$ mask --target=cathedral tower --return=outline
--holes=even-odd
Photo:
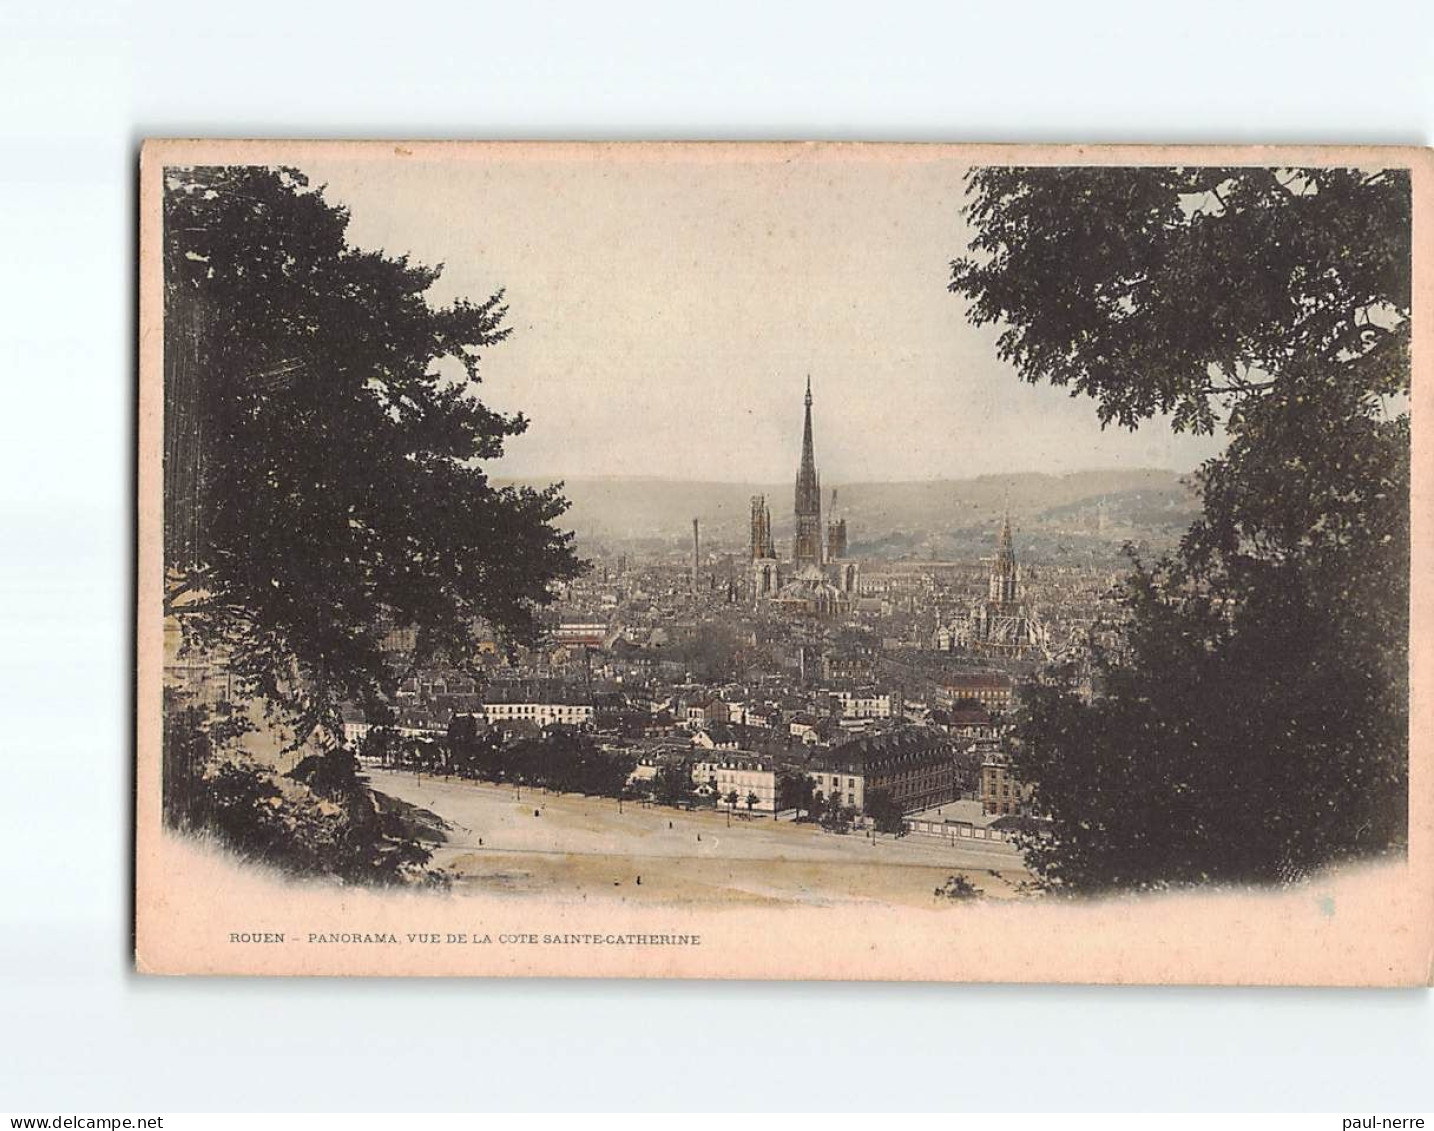
[[[764,495],[756,495],[751,497],[751,517],[750,544],[753,598],[758,603],[774,595],[780,584],[780,569],[773,540],[770,512]]]
[[[827,561],[836,561],[847,556],[847,531],[845,518],[837,519],[837,489],[833,488],[827,528]]]
[[[751,560],[774,559],[776,555],[773,539],[770,512],[764,495],[751,496],[750,545]]]
[[[806,564],[821,566],[823,558],[822,550],[823,536],[821,517],[821,495],[819,478],[815,467],[811,408],[812,404],[811,382],[808,375],[805,397],[805,411],[802,455],[795,486],[795,510],[796,530],[793,555],[795,567],[799,569]]]
[[[989,600],[1002,605],[1013,604],[1017,601],[1017,586],[1018,572],[1012,542],[1008,510],[1004,517],[999,539],[997,556],[993,562],[989,585]]]

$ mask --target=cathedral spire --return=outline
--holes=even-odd
[[[1016,602],[1018,573],[1015,560],[1009,516],[1009,502],[1004,509],[1002,525],[998,541],[997,554],[993,562],[989,590],[991,600],[1001,604],[1010,604]]]
[[[820,485],[814,458],[811,381],[808,374],[804,405],[804,423],[801,459],[795,485],[796,538],[794,545],[794,559],[799,564],[806,562],[820,565],[822,560],[821,506]]]
[[[798,484],[798,513],[801,513],[801,502],[800,493],[804,484],[809,481],[814,485],[816,481],[816,473],[814,461],[814,446],[813,441],[811,380],[808,374],[804,403],[805,407],[803,439],[803,444]]]

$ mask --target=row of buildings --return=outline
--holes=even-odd
[[[780,806],[780,781],[784,775],[805,776],[811,784],[813,808],[823,808],[835,798],[838,804],[864,817],[878,792],[883,794],[908,813],[929,809],[972,793],[979,787],[980,757],[974,745],[935,731],[911,728],[849,742],[801,763],[741,750],[698,755],[671,748],[644,755],[633,775],[636,781],[652,779],[663,765],[675,762],[688,765],[696,791],[713,796],[720,802],[735,793],[738,805],[758,813],[774,814]]]
[[[864,818],[878,793],[884,794],[906,814],[920,813],[968,798],[979,801],[984,815],[1013,817],[1030,814],[1033,790],[1014,775],[1008,753],[999,741],[962,742],[909,732],[901,735],[854,742],[816,758],[801,771],[813,785],[812,806],[820,811],[834,796],[840,804]],[[758,813],[776,813],[779,807],[781,767],[771,759],[736,750],[726,754],[693,759],[690,763],[694,786],[721,801],[736,794],[736,804]],[[633,775],[639,780],[655,775],[657,762],[649,758]]]

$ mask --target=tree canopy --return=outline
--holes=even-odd
[[[374,700],[392,685],[380,648],[387,627],[416,628],[419,657],[445,652],[459,663],[471,653],[475,623],[486,620],[516,640],[531,639],[551,585],[581,572],[568,535],[552,526],[568,505],[558,491],[497,486],[483,469],[528,422],[490,410],[476,395],[481,351],[505,339],[503,293],[439,307],[426,297],[441,271],[347,243],[348,216],[292,168],[167,168],[164,203],[165,511],[166,614],[179,617],[186,645],[223,651],[229,666],[258,696],[287,707],[307,727],[329,720],[339,700]]]
[[[814,805],[815,784],[806,773],[788,768],[783,768],[778,771],[776,779],[777,805],[778,810],[796,810],[798,819],[802,817],[803,811],[810,812]]]
[[[866,813],[872,820],[877,831],[901,836],[906,834],[907,828],[904,810],[887,789],[870,789],[866,795]]]
[[[657,803],[674,807],[692,808],[696,799],[696,792],[690,766],[683,762],[666,762],[659,767],[650,785],[652,799]]]
[[[1196,474],[1203,510],[1176,552],[1154,563],[1137,562],[1122,595],[1125,620],[1121,646],[1099,654],[1098,694],[1086,703],[1059,670],[1026,687],[1017,724],[1016,773],[1033,784],[1050,830],[1031,844],[1028,858],[1048,883],[1080,891],[1206,881],[1282,879],[1331,861],[1401,847],[1407,835],[1410,183],[1403,170],[1050,168],[975,170],[968,182],[972,254],[952,263],[951,290],[967,297],[972,322],[1000,324],[998,350],[1025,381],[1045,381],[1094,398],[1101,421],[1129,427],[1166,412],[1177,430],[1225,430],[1229,445]]]
[[[1407,170],[1224,168],[1015,168],[978,168],[969,175],[966,218],[974,231],[970,255],[954,261],[950,289],[969,298],[973,324],[999,323],[998,356],[1014,364],[1022,380],[1065,386],[1095,399],[1101,422],[1133,427],[1157,413],[1173,413],[1175,429],[1214,430],[1219,399],[1264,391],[1293,366],[1342,373],[1372,395],[1407,391],[1411,202]]]

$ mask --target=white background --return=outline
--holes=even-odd
[[[0,373],[0,800],[0,1107],[12,1111],[561,1108],[813,1108],[1430,1110],[1434,1019],[1428,993],[821,985],[141,980],[128,967],[135,185],[137,142],[146,135],[564,138],[816,138],[1061,141],[1430,142],[1434,123],[1434,25],[1429,4],[1326,2],[795,4],[304,3],[300,0],[115,4],[0,1]]]

